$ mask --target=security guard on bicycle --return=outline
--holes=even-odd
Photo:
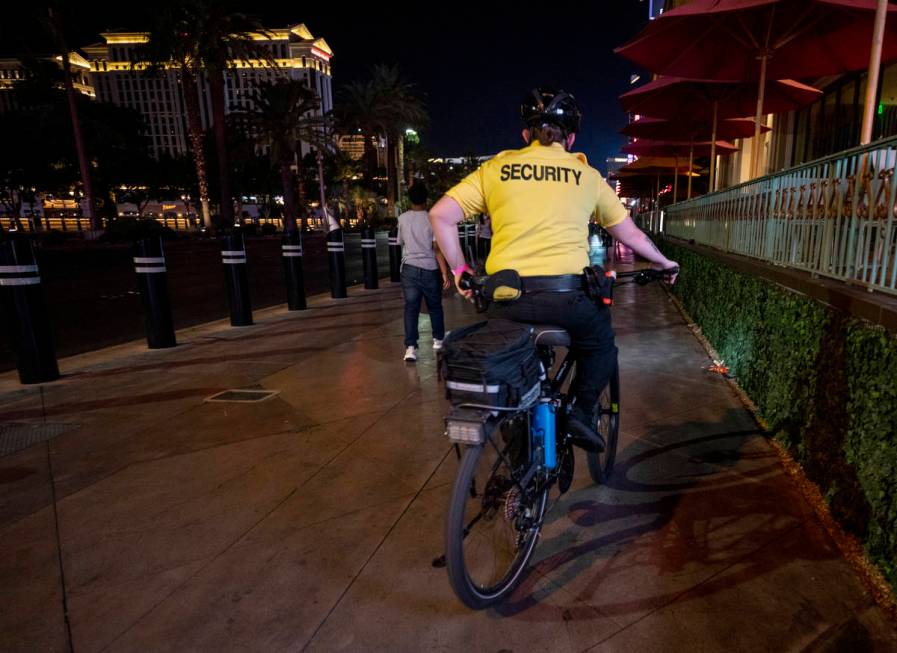
[[[453,273],[457,285],[463,274],[469,271],[458,238],[456,224],[464,218],[486,212],[492,217],[492,244],[485,271],[490,275],[503,270],[514,270],[520,275],[523,294],[517,300],[491,303],[488,316],[535,324],[551,324],[565,328],[570,334],[578,368],[574,387],[575,404],[566,424],[575,444],[594,451],[604,451],[604,440],[595,429],[595,410],[600,392],[608,382],[616,365],[617,354],[608,306],[592,301],[583,289],[583,269],[589,265],[588,231],[590,216],[597,215],[600,226],[659,270],[677,267],[677,263],[666,258],[628,216],[628,212],[609,185],[589,163],[583,154],[570,152],[581,123],[581,111],[572,94],[539,87],[525,97],[519,109],[525,126],[522,135],[527,147],[498,154],[446,193],[429,211],[435,237]],[[469,299],[470,291],[458,290]]]

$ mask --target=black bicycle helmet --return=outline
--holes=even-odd
[[[521,117],[528,128],[532,129],[546,123],[555,125],[561,128],[566,135],[578,132],[580,126],[582,114],[578,104],[573,96],[565,91],[546,88],[536,88],[524,97],[521,103],[520,110]]]

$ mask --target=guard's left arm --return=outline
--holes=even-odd
[[[448,265],[451,269],[457,286],[462,272],[460,271],[466,264],[464,255],[460,244],[457,225],[464,217],[464,211],[455,199],[444,195],[430,210],[429,215],[434,235],[438,244],[439,249],[443,254]],[[458,291],[467,298],[471,297],[471,291],[462,290],[459,286]]]

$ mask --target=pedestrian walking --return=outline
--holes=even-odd
[[[402,246],[401,281],[404,299],[405,362],[416,362],[419,333],[418,325],[422,299],[426,301],[432,331],[434,351],[441,349],[445,333],[442,291],[451,287],[452,279],[445,261],[436,244],[427,209],[428,191],[423,183],[417,182],[407,192],[412,205],[411,209],[398,217],[398,244]]]

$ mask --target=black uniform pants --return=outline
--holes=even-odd
[[[543,292],[527,293],[514,302],[493,302],[489,309],[488,317],[506,319],[536,325],[554,325],[564,328],[570,333],[573,353],[578,365],[573,389],[577,410],[589,416],[595,408],[600,393],[609,381],[617,363],[617,354],[609,307],[595,305],[582,291],[570,292]]]

